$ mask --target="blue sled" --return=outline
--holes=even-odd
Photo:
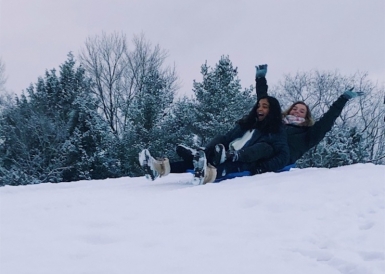
[[[248,176],[252,175],[250,171],[244,171],[240,172],[230,173],[223,177],[219,178],[214,181],[215,184],[224,180],[231,179],[238,177]],[[295,168],[296,166],[295,162],[294,164],[288,165],[281,169],[277,171],[276,172],[276,173],[288,171],[292,168]],[[194,172],[193,170],[187,170],[187,172],[191,173],[195,173]]]

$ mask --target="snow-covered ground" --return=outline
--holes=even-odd
[[[197,186],[189,184],[192,174],[173,174],[152,182],[142,177],[12,187],[8,186],[0,188],[0,273],[5,274],[100,274],[210,273],[317,274],[341,273],[350,274],[385,273],[385,166],[357,164],[333,169],[310,168],[281,173],[271,173],[227,180],[220,183]]]

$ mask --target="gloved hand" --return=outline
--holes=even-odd
[[[265,77],[267,72],[267,69],[268,65],[266,64],[261,65],[255,66],[256,70],[256,79],[261,77]]]
[[[239,157],[239,152],[237,151],[233,151],[234,150],[230,151],[226,151],[226,160],[228,160],[234,162],[238,161]]]
[[[353,91],[354,87],[353,87],[349,89],[344,92],[343,95],[347,100],[348,98],[348,100],[356,97],[361,96],[365,93],[360,91],[356,92]]]

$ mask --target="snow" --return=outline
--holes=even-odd
[[[15,187],[7,186],[0,188],[0,272],[16,274],[56,274],[185,273],[243,273],[350,274],[385,273],[385,167],[368,164],[358,164],[332,169],[317,168],[293,169],[289,172],[271,173],[228,180],[213,184],[194,186],[190,182],[192,174],[172,174],[152,182],[142,177],[21,186]]]

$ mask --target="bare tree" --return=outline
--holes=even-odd
[[[85,48],[81,50],[80,59],[83,66],[86,70],[93,83],[92,88],[100,103],[100,108],[113,131],[119,136],[127,130],[130,113],[130,108],[136,96],[140,96],[145,89],[148,90],[149,79],[155,76],[163,83],[168,86],[168,90],[176,90],[177,86],[177,77],[174,68],[165,67],[165,60],[167,57],[167,52],[159,47],[159,45],[153,46],[146,40],[143,34],[134,37],[132,41],[133,49],[129,50],[125,34],[114,33],[109,35],[104,33],[102,35],[88,38],[85,44]]]
[[[123,34],[114,33],[109,35],[103,32],[101,36],[88,37],[85,43],[85,48],[81,50],[80,57],[81,64],[85,69],[92,82],[92,89],[99,101],[99,106],[105,118],[108,122],[113,132],[118,133],[119,107],[119,100],[121,100],[124,83],[124,77],[127,66],[127,44],[125,35]]]
[[[0,57],[0,114],[7,108],[13,105],[13,95],[7,92],[5,86],[7,79],[6,75],[5,74],[6,69],[5,64]]]
[[[357,108],[357,114],[355,117],[355,123],[360,124],[359,129],[365,136],[368,141],[368,145],[370,157],[370,162],[385,164],[385,125],[383,121],[383,118],[385,114],[385,108],[381,99],[385,97],[385,92],[384,87],[380,88],[368,79],[368,75],[365,73],[357,76],[356,86],[359,90],[364,92],[364,95],[359,102],[359,106]]]
[[[174,93],[178,88],[178,77],[174,67],[165,66],[165,61],[168,56],[168,51],[161,49],[159,45],[152,46],[150,42],[146,40],[144,34],[138,36],[134,36],[132,42],[134,49],[126,54],[128,63],[125,78],[125,92],[124,101],[121,101],[121,107],[123,115],[122,127],[126,128],[128,119],[130,114],[130,108],[135,97],[142,96],[146,93],[157,90],[163,92],[165,96],[171,95],[171,101],[173,98]],[[158,102],[160,104],[164,102],[160,107],[164,109],[167,108],[167,100],[162,100]]]
[[[6,91],[5,90],[5,84],[7,80],[5,73],[5,65],[1,58],[0,59],[0,92]]]
[[[308,104],[313,116],[318,117],[325,113],[336,98],[336,96],[341,94],[344,90],[353,85],[354,77],[349,77],[341,76],[338,72],[322,71],[311,71],[309,72],[299,72],[293,76],[289,74],[284,76],[284,80],[280,82],[278,86],[273,88],[272,94],[277,94],[278,97],[283,104],[283,108],[289,107],[294,101],[303,101]]]

